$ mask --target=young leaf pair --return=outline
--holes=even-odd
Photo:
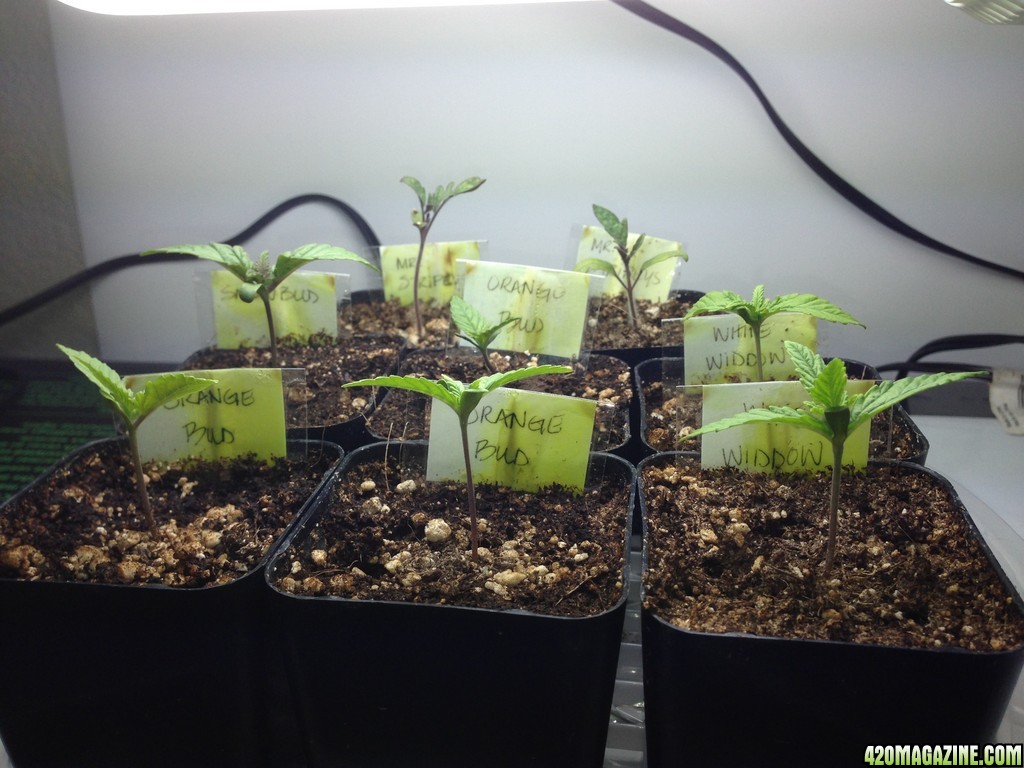
[[[413,288],[413,302],[416,321],[417,336],[422,337],[424,328],[419,293],[420,274],[423,257],[429,232],[443,206],[456,196],[474,191],[486,182],[484,178],[470,177],[458,183],[452,182],[445,186],[438,186],[434,192],[428,193],[422,183],[410,176],[406,176],[399,180],[410,187],[416,194],[419,202],[419,208],[412,211],[411,219],[419,234],[419,245],[414,269]]]
[[[388,375],[346,383],[345,387],[368,386],[392,387],[423,394],[438,400],[452,410],[458,419],[466,475],[467,505],[470,518],[470,537],[472,557],[477,560],[479,543],[478,517],[468,434],[469,418],[484,396],[498,388],[529,377],[549,374],[573,372],[571,367],[558,365],[539,365],[480,377],[468,384],[444,375],[437,381],[411,376]]]
[[[271,307],[271,295],[287,278],[304,265],[316,261],[354,261],[379,272],[378,267],[356,254],[344,248],[323,244],[309,244],[279,255],[271,267],[268,252],[263,252],[255,262],[241,246],[216,243],[195,245],[181,245],[144,251],[141,255],[172,253],[190,255],[218,263],[241,281],[237,296],[247,304],[259,298],[264,307],[269,334],[272,366],[278,365],[278,344]]]
[[[800,380],[810,399],[800,408],[777,406],[757,408],[707,424],[687,435],[686,440],[738,426],[757,423],[792,425],[819,433],[829,442],[832,453],[832,469],[829,508],[829,527],[824,572],[829,573],[833,567],[836,549],[843,452],[846,440],[858,427],[870,421],[872,417],[923,391],[974,376],[982,375],[984,371],[928,374],[897,380],[882,380],[862,394],[848,394],[845,363],[837,357],[825,365],[822,358],[804,345],[788,340],[783,343],[793,363]]]
[[[141,391],[135,392],[124,385],[120,375],[104,363],[86,353],[57,344],[58,348],[69,358],[78,370],[96,385],[102,396],[111,403],[113,409],[124,425],[128,438],[140,506],[150,531],[155,530],[156,525],[147,491],[144,473],[137,440],[138,429],[147,416],[166,403],[206,389],[217,382],[213,379],[203,378],[175,372],[162,374],[149,380]]]
[[[812,294],[786,294],[769,300],[765,298],[764,285],[757,285],[749,302],[732,291],[710,291],[695,302],[682,321],[697,316],[711,314],[734,314],[741,318],[751,329],[754,338],[757,380],[762,382],[764,378],[761,350],[762,337],[761,332],[763,324],[770,316],[785,312],[796,312],[831,322],[864,326],[851,315],[828,301]]]
[[[645,243],[646,235],[640,234],[631,247],[628,243],[629,233],[628,219],[624,218],[620,219],[611,211],[595,203],[592,207],[594,215],[613,242],[616,253],[622,266],[622,275],[614,263],[598,257],[585,258],[577,262],[574,271],[583,272],[598,271],[610,276],[621,285],[626,295],[628,316],[632,327],[637,328],[637,311],[635,291],[644,272],[656,265],[674,259],[689,260],[686,252],[680,249],[673,249],[650,257],[638,264],[634,259]]]

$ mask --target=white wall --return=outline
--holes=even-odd
[[[491,260],[562,265],[573,224],[589,223],[592,201],[629,216],[633,228],[684,242],[690,251],[686,287],[748,292],[761,281],[770,293],[815,291],[855,314],[869,328],[827,330],[824,351],[877,364],[903,359],[922,343],[942,335],[972,332],[1024,333],[1023,282],[968,266],[902,239],[861,214],[819,181],[783,143],[742,81],[710,54],[606,2],[473,8],[119,18],[86,14],[49,1],[86,260],[90,263],[151,247],[228,238],[275,204],[300,192],[326,192],[362,211],[384,242],[409,242],[416,236],[407,218],[414,196],[397,179],[410,173],[431,185],[480,174],[489,180],[480,191],[451,203],[435,229],[436,239],[488,239]],[[654,4],[714,38],[749,69],[796,133],[839,173],[913,226],[976,255],[1024,270],[1024,28],[985,25],[939,0],[773,0],[654,0]],[[178,360],[204,342],[196,326],[190,266],[136,269],[98,284],[94,297],[103,355],[109,359]],[[277,252],[314,240],[361,248],[359,235],[324,207],[294,213],[251,247]],[[998,360],[1024,369],[1019,348]]]

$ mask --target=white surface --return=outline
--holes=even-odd
[[[912,416],[931,444],[926,465],[952,481],[988,544],[1019,592],[1024,593],[1024,468],[1024,437],[1007,435],[996,419],[936,416]],[[1024,743],[1024,677],[1021,678],[998,733],[997,742]]]
[[[387,244],[415,240],[409,216],[415,197],[398,179],[412,174],[431,186],[472,175],[487,177],[486,186],[446,208],[433,234],[438,239],[486,239],[493,260],[547,266],[567,264],[571,226],[592,222],[591,203],[604,204],[648,234],[681,241],[691,254],[684,271],[686,288],[748,291],[763,282],[769,294],[813,291],[862,319],[868,328],[829,328],[824,351],[878,365],[902,359],[933,337],[970,332],[1024,333],[1019,283],[936,254],[885,230],[849,205],[808,170],[778,136],[749,90],[727,66],[699,47],[657,28],[609,2],[452,8],[116,18],[90,14],[50,1],[49,9],[85,257],[92,264],[141,249],[230,237],[284,198],[318,191],[344,199],[362,212]],[[840,174],[914,227],[972,253],[1021,268],[1024,111],[1024,29],[983,24],[938,0],[731,0],[650,0],[724,46],[745,65],[797,135]],[[103,357],[113,360],[178,360],[201,345],[187,265],[129,270],[98,282],[93,295]],[[360,236],[329,208],[315,206],[291,213],[251,245],[277,253],[314,240],[359,248]]]
[[[994,418],[981,418],[911,415],[931,444],[926,465],[948,478],[960,489],[965,489],[996,513],[1020,535],[1024,538],[1024,437],[1008,435]],[[1019,551],[1019,559],[1024,564],[1024,551]]]

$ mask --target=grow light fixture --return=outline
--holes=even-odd
[[[65,4],[81,10],[110,15],[170,15],[214,13],[364,9],[514,4],[551,2],[555,0],[59,0]],[[557,0],[561,2],[582,2],[594,0]]]
[[[994,24],[1024,24],[1024,1],[1020,0],[945,0],[949,5],[959,8],[979,20]]]

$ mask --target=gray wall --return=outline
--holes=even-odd
[[[48,14],[47,3],[35,0],[5,0],[0,6],[0,70],[3,74],[3,87],[0,91],[0,292],[0,309],[9,307],[85,268],[68,160]],[[52,357],[59,354],[53,347],[56,341],[95,352],[98,348],[89,290],[82,289],[0,328],[0,357]]]
[[[589,222],[592,201],[629,216],[634,228],[686,243],[692,258],[684,268],[687,287],[749,291],[762,282],[770,293],[814,291],[854,313],[869,329],[826,328],[822,351],[880,364],[902,358],[922,343],[945,334],[991,331],[1024,333],[1020,282],[970,267],[902,239],[850,207],[801,164],[772,128],[749,91],[729,69],[700,48],[662,32],[608,2],[468,8],[118,18],[86,14],[49,0],[55,47],[85,258],[89,264],[143,248],[226,238],[281,200],[306,191],[334,194],[359,208],[386,242],[410,242],[412,194],[397,179],[409,173],[431,184],[478,174],[489,178],[482,190],[452,204],[435,230],[439,239],[487,239],[490,258],[515,263],[565,265],[573,226]],[[841,174],[915,227],[980,256],[1024,269],[1024,27],[986,26],[940,0],[774,1],[655,0],[655,4],[713,37],[747,66],[797,134]],[[206,341],[197,323],[191,268],[178,265],[136,270],[103,281],[93,291],[102,352],[111,359],[177,360]],[[296,212],[252,245],[277,252],[316,239],[359,248],[359,236],[325,208]],[[1024,368],[1016,349],[1006,362]]]

